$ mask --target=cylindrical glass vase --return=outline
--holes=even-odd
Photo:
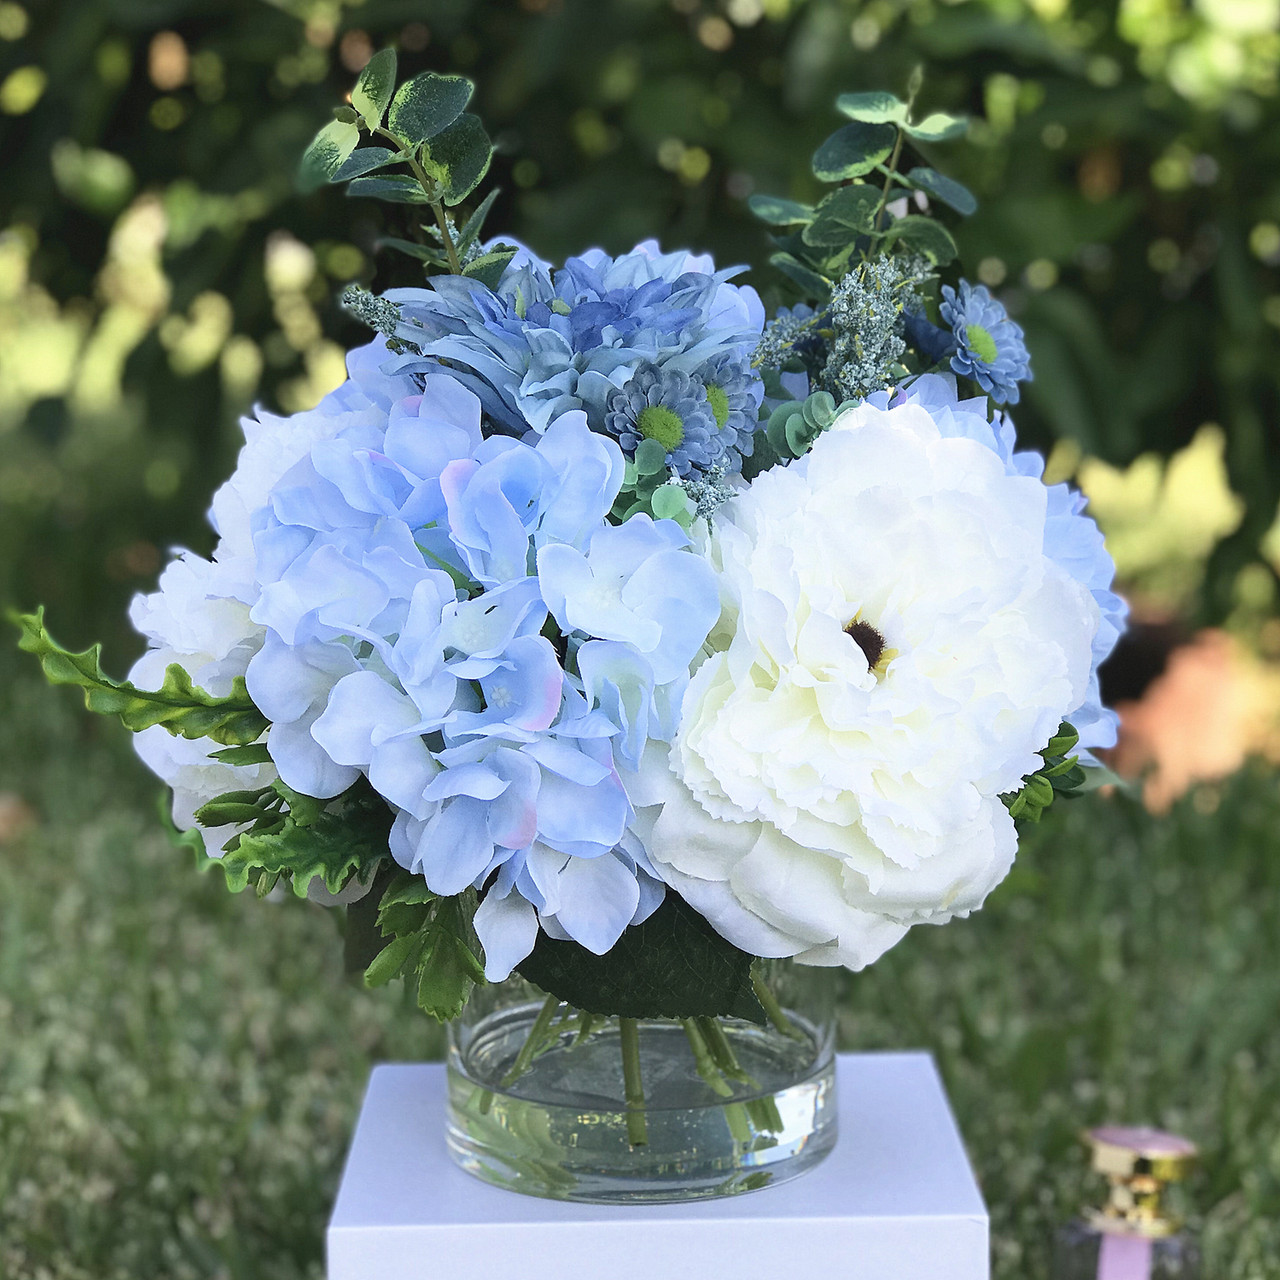
[[[452,1157],[463,1169],[486,1181],[524,1194],[590,1203],[667,1203],[734,1195],[793,1178],[819,1163],[836,1141],[833,972],[783,961],[760,964],[758,990],[771,1015],[764,1026],[735,1018],[623,1019],[579,1013],[517,978],[477,989],[449,1033],[447,1140]]]

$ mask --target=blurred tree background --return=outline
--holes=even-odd
[[[1017,415],[1022,436],[1050,450],[1058,475],[1080,474],[1113,538],[1141,612],[1199,620],[1244,619],[1269,648],[1280,648],[1271,614],[1280,541],[1273,529],[1280,489],[1280,0],[484,0],[0,0],[0,534],[0,599],[49,603],[55,627],[70,641],[103,636],[117,668],[136,650],[121,616],[128,595],[151,584],[169,546],[211,547],[203,517],[212,485],[232,467],[239,415],[256,402],[284,412],[308,406],[342,377],[342,348],[364,337],[333,301],[343,282],[412,283],[413,263],[374,252],[390,212],[331,190],[302,197],[293,183],[298,154],[376,48],[395,43],[405,71],[460,69],[479,82],[478,106],[501,147],[495,174],[504,191],[490,224],[555,257],[598,243],[616,252],[647,236],[713,251],[721,263],[762,261],[767,239],[744,205],[753,189],[809,197],[808,155],[837,122],[831,103],[839,90],[902,87],[917,62],[926,66],[925,105],[972,113],[970,141],[938,148],[937,161],[976,190],[983,206],[959,231],[965,272],[998,291],[1027,329],[1037,377]],[[786,286],[765,268],[751,279],[780,301]]]

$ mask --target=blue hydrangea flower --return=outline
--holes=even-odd
[[[605,429],[619,441],[624,452],[632,458],[643,440],[653,439],[666,451],[667,464],[683,478],[694,471],[704,472],[722,456],[724,449],[715,414],[703,383],[674,368],[664,369],[645,363],[623,387],[611,394],[606,404]]]
[[[741,360],[748,371],[742,377],[759,404],[758,377],[748,366],[764,326],[764,309],[754,289],[729,283],[739,269],[716,271],[710,259],[685,253],[661,254],[655,242],[646,242],[616,259],[594,249],[554,270],[531,258],[517,259],[493,291],[463,277],[435,277],[430,289],[397,289],[385,295],[399,307],[402,319],[395,336],[423,354],[401,356],[391,367],[398,372],[424,373],[443,366],[479,397],[485,412],[502,430],[518,437],[542,432],[552,420],[572,410],[584,411],[591,429],[604,433],[610,398],[646,365],[692,377],[727,356]]]
[[[663,889],[629,830],[636,815],[617,765],[636,762],[651,739],[670,740],[691,664],[720,610],[713,572],[675,522],[636,517],[619,527],[606,521],[625,476],[617,441],[590,428],[582,410],[566,412],[523,439],[483,434],[481,401],[466,385],[437,369],[423,379],[389,383],[399,392],[304,443],[251,519],[255,593],[249,616],[264,632],[245,675],[253,699],[271,722],[267,747],[283,781],[307,795],[332,798],[364,776],[395,812],[389,849],[440,894],[486,889],[476,922],[490,978],[500,979],[530,951],[539,929],[602,953],[659,903]],[[554,617],[558,646],[543,632]]]
[[[940,316],[950,327],[957,346],[950,361],[953,371],[974,381],[998,403],[1017,403],[1020,395],[1018,382],[1031,380],[1030,362],[1022,328],[1010,319],[1004,306],[993,298],[985,286],[974,286],[962,279],[957,290],[944,285]]]
[[[1093,643],[1091,675],[1086,699],[1067,716],[1079,733],[1083,757],[1089,761],[1088,749],[1115,746],[1119,721],[1117,714],[1102,705],[1097,669],[1110,654],[1125,628],[1129,605],[1111,589],[1116,569],[1096,523],[1085,514],[1086,498],[1064,482],[1048,487],[1044,553],[1090,591],[1100,610],[1101,621]],[[998,453],[1009,473],[1041,479],[1046,463],[1036,451],[1016,451],[1015,427],[1007,414],[999,413],[992,418],[986,397],[960,399],[954,377],[934,374],[919,377],[897,392],[881,392],[869,397],[869,402],[883,409],[891,404],[915,403],[925,406],[944,435],[964,437],[978,442]]]

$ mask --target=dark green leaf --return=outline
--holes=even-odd
[[[900,242],[912,250],[921,253],[935,265],[943,266],[955,259],[958,254],[956,244],[950,233],[939,223],[922,215],[908,215],[894,221],[885,232],[883,243],[886,248],[893,243]]]
[[[500,189],[494,188],[476,208],[459,231],[456,246],[459,253],[463,252],[480,236],[486,217],[500,193]]]
[[[830,282],[789,254],[775,252],[770,259],[770,264],[781,271],[797,284],[805,295],[824,302],[830,295]]]
[[[463,275],[470,279],[474,279],[491,289],[496,289],[507,266],[519,251],[514,248],[501,247],[474,259],[464,268]]]
[[[424,942],[415,932],[395,937],[382,949],[368,966],[365,972],[365,985],[371,988],[382,986],[401,974],[405,967],[414,963],[420,956]]]
[[[365,147],[354,151],[332,176],[332,181],[339,182],[350,180],[371,172],[388,164],[397,162],[398,153],[384,147]]]
[[[867,232],[871,230],[881,199],[881,190],[865,183],[852,183],[831,193],[820,202],[816,211],[820,218],[833,220],[859,232]]]
[[[377,925],[381,902],[387,888],[401,872],[396,864],[387,862],[378,869],[369,893],[348,906],[341,917],[344,946],[344,972],[348,974],[363,974],[385,945],[385,940]]]
[[[391,102],[387,123],[391,131],[417,145],[435,138],[455,123],[466,109],[474,89],[472,82],[461,76],[440,74],[428,71],[419,74],[401,86]]]
[[[414,204],[426,204],[431,202],[416,179],[403,175],[385,175],[377,177],[361,177],[351,181],[347,188],[347,196],[380,199],[391,203]]]
[[[334,118],[345,123],[358,124],[361,118],[358,112],[351,107],[345,105],[334,109]]]
[[[895,126],[855,122],[841,128],[825,140],[814,153],[812,164],[814,175],[823,181],[839,182],[865,175],[890,156],[896,139]]]
[[[440,247],[427,244],[421,244],[394,237],[382,237],[376,242],[379,248],[391,248],[421,261],[435,265],[447,265],[447,257]]]
[[[493,151],[491,142],[478,116],[468,113],[463,115],[446,130],[433,139],[429,148],[431,162],[444,170],[445,204],[452,206],[466,199],[484,177],[490,167]]]
[[[977,200],[969,190],[961,184],[931,168],[917,167],[910,170],[905,176],[911,183],[964,216],[970,216],[978,209]]]
[[[697,912],[670,889],[660,907],[644,923],[626,929],[610,952],[598,957],[577,943],[558,941],[541,932],[532,953],[517,967],[522,977],[580,1010],[606,1016],[675,1018],[733,1016],[763,1024],[766,1018],[752,988],[751,971],[752,957],[729,943]]]
[[[811,220],[814,212],[812,207],[792,200],[763,194],[754,194],[748,200],[748,207],[755,216],[767,224],[775,226],[789,226],[805,224]]]
[[[129,730],[136,732],[160,723],[173,734],[193,739],[208,737],[221,744],[235,746],[254,742],[266,730],[268,722],[250,700],[242,678],[235,679],[231,695],[218,699],[192,685],[189,674],[175,663],[168,667],[160,690],[144,691],[127,682],[117,682],[106,676],[100,666],[100,644],[80,653],[71,653],[57,644],[44,628],[43,607],[33,615],[8,614],[9,618],[23,631],[18,647],[37,656],[50,684],[75,686],[83,689],[86,708],[97,713],[117,716]]]
[[[266,743],[255,743],[247,745],[226,748],[210,753],[210,758],[221,763],[237,766],[248,766],[272,763],[271,757]]]
[[[907,120],[908,106],[890,93],[883,91],[871,91],[859,93],[842,94],[838,97],[836,107],[852,120],[867,123],[878,123],[901,124]]]
[[[968,118],[954,116],[944,113],[932,113],[919,123],[903,125],[905,132],[915,140],[927,142],[942,142],[961,136],[968,131]]]
[[[384,49],[372,57],[361,72],[352,92],[352,105],[359,112],[370,130],[376,130],[381,125],[384,113],[392,99],[397,69],[397,57],[394,49]]]
[[[333,181],[335,174],[355,149],[360,137],[359,128],[354,124],[334,119],[321,129],[303,155],[299,171],[299,184],[304,191],[314,190],[328,181]]]

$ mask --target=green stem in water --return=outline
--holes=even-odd
[[[788,1016],[757,970],[752,969],[752,980],[754,992],[769,1019],[778,1031],[789,1038],[801,1041],[805,1038]]]
[[[740,1084],[752,1088],[759,1088],[758,1083],[741,1066],[730,1042],[719,1020],[710,1016],[698,1019],[700,1028],[716,1064],[726,1077]]]
[[[647,1122],[644,1110],[645,1104],[640,1058],[637,1021],[632,1018],[619,1018],[619,1023],[626,1108],[626,1124],[629,1143],[634,1147],[647,1145]]]
[[[698,1074],[707,1085],[719,1096],[727,1098],[732,1096],[733,1091],[709,1050],[706,1039],[700,1026],[702,1019],[682,1019],[682,1025],[693,1053]]]
[[[533,1025],[514,1063],[502,1081],[502,1086],[507,1087],[522,1076],[529,1069],[543,1044],[560,1004],[559,998],[555,996],[548,996]]]
[[[578,1028],[573,1044],[575,1048],[584,1043],[589,1036],[594,1026],[596,1015],[583,1011],[578,1014]]]

